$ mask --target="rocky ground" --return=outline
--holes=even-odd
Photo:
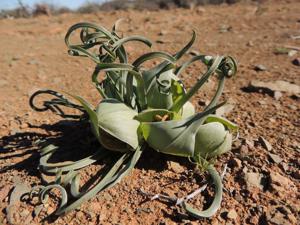
[[[0,20],[0,147],[0,224],[7,224],[9,219],[14,224],[210,224],[299,224],[300,195],[299,191],[300,145],[299,117],[300,113],[299,95],[300,73],[300,2],[291,1],[266,1],[261,4],[242,4],[200,7],[193,9],[177,9],[170,11],[129,11],[103,12],[95,14],[66,14],[49,17],[44,16],[28,19],[8,19]],[[13,186],[17,183],[32,186],[40,184],[42,180],[37,168],[39,156],[35,141],[47,139],[62,143],[67,150],[74,151],[75,158],[79,158],[88,153],[80,139],[89,134],[88,128],[75,122],[66,122],[50,112],[38,113],[29,108],[28,99],[35,90],[47,88],[66,91],[80,95],[95,104],[99,101],[99,95],[90,82],[90,77],[94,64],[87,59],[68,56],[64,40],[64,36],[68,28],[75,23],[83,21],[93,22],[109,28],[119,18],[127,19],[122,23],[121,31],[128,35],[137,34],[149,37],[155,44],[153,48],[174,53],[188,41],[194,28],[198,36],[190,54],[196,53],[230,55],[237,59],[239,69],[236,77],[228,80],[224,94],[230,105],[224,112],[227,118],[237,123],[240,128],[240,137],[234,144],[232,151],[218,158],[216,164],[219,171],[227,164],[228,168],[224,178],[224,190],[222,207],[214,217],[209,219],[196,220],[180,211],[174,204],[158,200],[150,201],[140,190],[152,193],[163,193],[174,196],[181,197],[201,186],[206,177],[194,169],[186,159],[159,154],[150,149],[143,155],[134,171],[119,184],[113,188],[85,203],[78,209],[62,217],[56,218],[50,215],[55,209],[55,200],[34,219],[32,215],[33,206],[29,202],[16,203],[10,210],[6,209]],[[199,111],[205,105],[210,94],[209,87],[213,85],[213,80],[205,90],[193,98],[193,102]],[[186,86],[190,87],[200,74],[198,66],[191,66],[183,76]],[[207,206],[211,200],[212,187],[191,201],[200,208]],[[86,182],[89,177],[96,175],[101,165],[95,164],[82,171],[82,182]],[[147,50],[138,44],[129,44],[127,48],[132,59]],[[188,59],[192,55],[186,55],[183,60]]]

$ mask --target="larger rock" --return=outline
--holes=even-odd
[[[287,207],[279,206],[274,206],[276,207],[271,207],[271,209],[268,209],[266,213],[266,218],[271,224],[278,225],[288,225],[297,224],[297,219]]]
[[[266,89],[273,92],[277,91],[284,92],[291,94],[299,94],[300,92],[300,86],[291,83],[286,81],[281,80],[265,82],[257,80],[253,80],[250,82],[250,86],[251,88],[260,89]]]
[[[252,188],[253,187],[261,189],[263,189],[263,184],[262,186],[261,181],[263,177],[263,175],[262,174],[253,172],[246,172],[245,175],[245,181],[247,185],[248,188]]]
[[[272,150],[272,146],[267,140],[260,136],[258,139],[258,140],[261,144],[266,150],[271,151]]]
[[[286,190],[288,190],[292,192],[296,192],[297,190],[297,189],[294,183],[288,178],[276,172],[271,172],[270,174],[271,188],[279,193],[279,195],[283,195],[286,194]]]

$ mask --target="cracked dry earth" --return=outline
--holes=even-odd
[[[291,62],[300,57],[300,52],[294,49],[293,54],[274,54],[274,48],[288,46],[300,47],[300,40],[295,37],[300,35],[300,1],[290,1],[266,1],[259,5],[253,3],[202,7],[191,9],[179,9],[155,12],[143,11],[132,11],[100,12],[96,14],[65,14],[57,16],[25,19],[8,19],[0,20],[0,147],[0,224],[46,224],[203,224],[299,224],[300,195],[299,190],[300,144],[299,117],[300,113],[299,94],[286,91],[273,92],[272,90],[248,88],[252,80],[269,81],[283,80],[300,86],[300,67]],[[85,203],[78,209],[62,217],[56,218],[51,215],[58,203],[58,193],[54,192],[48,207],[41,212],[38,217],[32,217],[33,205],[29,202],[16,203],[10,210],[6,210],[14,184],[21,183],[31,186],[42,183],[42,178],[37,168],[39,158],[38,147],[34,144],[38,140],[46,140],[61,143],[66,153],[60,156],[70,160],[78,159],[90,153],[84,146],[84,141],[90,133],[88,127],[75,122],[65,121],[50,112],[37,113],[30,109],[28,99],[33,92],[41,88],[67,91],[84,97],[95,105],[99,100],[99,95],[91,83],[90,76],[94,66],[88,59],[69,56],[63,39],[68,28],[75,23],[83,21],[93,22],[109,28],[119,18],[126,18],[119,29],[127,35],[140,34],[153,40],[155,49],[174,53],[188,41],[194,28],[198,36],[191,51],[214,55],[219,54],[230,55],[236,58],[239,64],[237,76],[227,81],[223,96],[233,107],[225,112],[227,118],[238,124],[240,128],[240,137],[234,144],[232,151],[218,158],[216,162],[217,169],[220,173],[226,163],[228,168],[223,181],[224,185],[223,201],[221,208],[213,218],[197,220],[188,216],[173,204],[168,202],[157,200],[150,201],[147,197],[141,194],[140,189],[150,193],[163,193],[173,196],[182,197],[199,187],[208,177],[193,168],[187,159],[160,154],[150,149],[145,152],[133,172],[113,188]],[[200,111],[211,95],[215,83],[212,79],[201,92],[191,100]],[[207,207],[212,200],[213,188],[209,189],[190,201],[199,208]],[[190,67],[183,76],[186,86],[191,87],[199,76],[201,67],[197,65]],[[82,183],[86,182],[100,170],[102,162],[93,165],[82,171]],[[144,46],[134,43],[126,46],[131,58],[135,58],[147,50]],[[187,54],[183,61],[192,56]]]

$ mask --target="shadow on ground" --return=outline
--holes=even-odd
[[[48,144],[53,144],[59,146],[59,150],[51,158],[49,162],[53,163],[67,161],[76,161],[93,154],[99,143],[91,132],[90,126],[87,122],[72,120],[63,120],[51,125],[45,124],[38,126],[31,125],[29,129],[39,130],[42,132],[29,132],[17,133],[12,135],[1,137],[0,142],[3,147],[0,152],[0,161],[5,162],[5,165],[0,168],[0,173],[4,173],[10,170],[23,171],[27,174],[33,176],[41,177],[38,169],[40,156],[39,151],[42,147]],[[143,152],[143,154],[136,166],[137,169],[152,170],[159,172],[168,169],[167,161],[175,161],[189,169],[193,169],[191,163],[185,158],[172,156],[159,153],[152,149],[148,148]],[[97,163],[106,164],[106,169],[101,169],[86,182],[82,188],[84,189],[89,187],[95,183],[103,173],[120,154],[116,152],[109,156],[111,159],[98,161]],[[54,222],[58,217],[52,214],[43,219],[44,222]],[[182,177],[169,181],[173,183],[186,178],[184,173]],[[175,215],[170,214],[164,216],[172,218],[172,220],[179,221],[179,219],[173,218]]]

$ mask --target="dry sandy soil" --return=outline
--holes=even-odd
[[[85,21],[93,22],[109,28],[119,18],[128,19],[122,23],[121,30],[127,35],[137,34],[146,36],[154,41],[154,49],[174,53],[188,41],[194,28],[198,36],[192,50],[211,55],[221,54],[234,56],[239,64],[237,76],[227,82],[224,97],[234,104],[234,109],[226,116],[240,126],[240,139],[235,142],[232,151],[218,158],[216,165],[220,172],[227,162],[228,169],[224,179],[224,190],[222,207],[213,218],[197,220],[186,215],[171,203],[157,200],[151,201],[139,192],[140,188],[150,193],[162,193],[181,197],[194,190],[201,185],[206,176],[195,171],[187,159],[167,156],[157,153],[150,149],[146,151],[131,174],[113,188],[85,203],[78,209],[62,217],[56,218],[50,215],[55,209],[54,201],[36,218],[32,217],[33,206],[26,202],[16,206],[13,218],[14,224],[208,224],[299,224],[300,195],[299,172],[300,164],[299,95],[281,92],[282,96],[278,100],[270,91],[258,91],[247,88],[251,80],[273,81],[282,80],[300,85],[300,67],[291,63],[295,58],[300,57],[299,51],[292,56],[285,54],[274,54],[274,48],[285,46],[300,46],[300,40],[291,38],[300,35],[300,1],[267,1],[261,5],[251,4],[208,6],[201,8],[154,12],[120,11],[85,15],[75,14],[66,14],[58,16],[27,19],[10,19],[0,20],[0,180],[0,224],[7,224],[6,208],[14,183],[21,181],[33,186],[42,182],[40,174],[37,168],[39,156],[35,141],[46,139],[63,143],[64,148],[79,158],[88,153],[80,141],[81,137],[89,135],[88,129],[75,122],[60,122],[61,118],[49,112],[37,113],[30,108],[28,102],[30,96],[35,90],[47,88],[66,91],[80,95],[95,104],[99,101],[99,95],[91,83],[90,76],[94,66],[88,59],[69,56],[63,39],[68,28],[75,23]],[[209,205],[213,189],[209,189],[192,201],[199,208]],[[191,86],[199,75],[197,66],[190,68],[183,77],[187,87]],[[147,50],[139,44],[129,44],[127,48],[132,59]],[[198,110],[204,105],[210,92],[200,93],[192,99]],[[97,164],[84,169],[82,177],[84,181],[96,173],[101,166]],[[259,72],[253,68],[261,64],[267,69]],[[270,145],[263,143],[263,137]],[[186,55],[183,59],[188,59],[191,55]]]

